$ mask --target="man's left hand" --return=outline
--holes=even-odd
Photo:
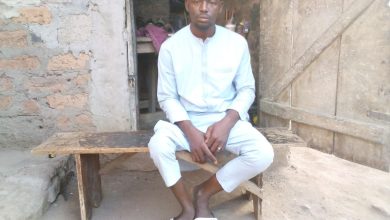
[[[222,150],[226,145],[231,128],[232,128],[239,119],[239,116],[237,112],[233,110],[228,110],[228,111],[225,117],[221,120],[217,122],[209,127],[208,128],[205,135],[205,141],[210,150],[214,155],[218,152]]]

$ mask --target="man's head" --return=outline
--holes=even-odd
[[[215,25],[218,15],[222,12],[223,4],[223,0],[185,0],[185,6],[190,16],[191,21],[191,25],[194,31],[206,33],[210,31],[214,31]]]

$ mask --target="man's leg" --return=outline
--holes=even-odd
[[[176,184],[170,187],[171,190],[180,204],[182,208],[182,211],[179,216],[175,217],[175,220],[184,219],[193,220],[195,215],[195,210],[193,205],[192,200],[181,178]]]
[[[273,151],[272,147],[266,139],[254,128],[247,122],[239,121],[230,132],[226,150],[227,150],[239,156],[229,162],[214,175],[206,181],[197,187],[194,193],[195,200],[196,216],[199,217],[211,217],[212,214],[208,206],[208,203],[211,196],[222,190],[229,192],[233,191],[239,184],[257,175],[262,172],[272,163],[273,157]]]
[[[214,174],[207,180],[195,188],[193,194],[195,206],[196,213],[195,217],[214,217],[209,206],[209,199],[214,195],[219,192],[223,190],[222,186],[219,183],[217,179],[215,174]]]
[[[148,144],[150,155],[159,171],[167,187],[169,187],[175,196],[182,208],[181,213],[174,219],[187,220],[193,220],[195,212],[191,197],[185,187],[181,177],[180,168],[175,153],[178,150],[188,150],[189,148],[188,144],[181,130],[175,125],[165,122],[158,122],[155,127],[155,133]]]

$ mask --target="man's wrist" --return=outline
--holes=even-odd
[[[236,122],[240,119],[240,115],[239,114],[236,110],[230,109],[229,110],[228,108],[227,113],[224,119],[227,120],[228,123],[232,125],[232,128]]]
[[[182,131],[185,135],[186,136],[188,137],[189,135],[193,130],[195,128],[190,120],[185,120],[176,122],[175,123]]]

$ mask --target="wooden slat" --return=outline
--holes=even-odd
[[[127,154],[123,154],[108,162],[100,169],[99,174],[106,174],[113,169],[119,166],[119,165],[127,160],[136,154],[138,153],[125,153]]]
[[[262,217],[262,198],[255,196],[253,196],[253,203],[255,219],[258,220],[260,220]],[[263,185],[262,174],[261,174],[251,179],[251,182],[255,183],[258,187],[262,189]]]
[[[137,43],[136,50],[137,50],[137,54],[154,53],[156,52],[154,47],[152,43],[150,42],[146,42],[148,43]]]
[[[79,193],[80,211],[82,220],[86,220],[91,219],[92,213],[92,207],[99,207],[102,199],[102,195],[101,182],[100,176],[98,172],[100,164],[99,161],[99,155],[87,154],[76,154],[75,157],[76,161],[76,165],[77,179]]]
[[[352,24],[361,14],[365,12],[370,5],[375,1],[373,0],[355,0],[351,5],[351,7],[336,20],[304,53],[286,73],[280,75],[280,77],[273,84],[269,86],[265,94],[264,98],[274,101],[299,75],[315,60]]]
[[[89,154],[112,153],[121,153],[144,152],[148,152],[147,145],[152,134],[152,131],[135,131],[133,132],[114,132],[92,133],[58,133],[52,136],[46,141],[32,150],[32,153],[39,154]]]
[[[126,62],[127,60],[128,80],[128,87],[130,114],[129,116],[131,121],[129,122],[130,126],[130,130],[137,130],[139,125],[138,118],[139,113],[138,102],[138,87],[137,78],[138,74],[137,63],[136,33],[136,28],[134,12],[134,0],[125,0],[125,8],[126,20],[125,25],[126,23],[125,39],[127,42],[127,55]]]
[[[92,208],[90,202],[88,198],[88,192],[87,177],[85,174],[86,171],[85,166],[85,161],[83,161],[80,154],[75,154],[76,165],[77,179],[79,195],[80,208],[81,220],[89,220],[91,216],[92,212]]]
[[[386,137],[390,136],[388,128],[376,124],[366,123],[351,120],[343,118],[339,118],[334,116],[321,115],[316,113],[309,112],[299,108],[291,107],[276,103],[263,100],[260,104],[262,112],[285,119],[292,120],[301,123],[318,127],[355,137],[366,140],[381,144],[385,144]]]
[[[87,168],[87,172],[86,174],[88,178],[88,183],[90,192],[90,196],[89,199],[92,206],[96,208],[99,207],[102,200],[102,195],[101,180],[99,172],[100,168],[99,154],[88,154],[84,155],[81,155],[82,158],[87,161],[88,166]]]
[[[274,148],[277,147],[286,147],[290,146],[299,147],[305,147],[306,145],[305,141],[290,130],[286,128],[282,127],[274,127],[270,128],[257,128],[258,132],[259,130],[273,146]]]
[[[112,153],[129,153],[148,152],[147,143],[148,145],[149,140],[153,133],[153,131],[150,130],[146,131],[117,132],[87,133],[78,132],[68,133],[58,133],[53,135],[44,142],[32,150],[32,153],[37,154],[89,154]],[[273,146],[281,147],[284,146],[305,146],[306,144],[302,139],[285,128],[257,128],[263,134]]]
[[[216,166],[209,163],[201,164],[192,161],[192,159],[190,153],[185,151],[178,151],[180,152],[176,152],[176,157],[185,161],[195,165],[202,169],[212,173],[216,173],[219,169],[220,168]],[[242,188],[250,192],[260,198],[263,198],[261,189],[255,184],[254,183],[249,181],[245,181],[239,186]]]

